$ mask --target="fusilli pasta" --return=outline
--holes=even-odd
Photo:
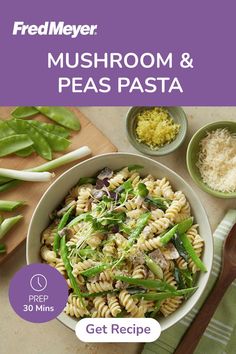
[[[68,315],[76,318],[91,317],[145,317],[157,312],[157,317],[170,315],[180,306],[189,290],[187,285],[190,281],[194,285],[195,274],[198,270],[194,261],[183,247],[181,236],[176,231],[181,227],[176,224],[183,223],[186,228],[185,232],[197,257],[201,258],[204,247],[204,241],[199,234],[198,225],[193,223],[190,206],[183,192],[174,190],[167,178],[156,178],[152,175],[144,176],[138,172],[138,166],[130,168],[126,167],[115,172],[107,168],[100,171],[92,184],[80,184],[72,188],[58,209],[53,214],[54,220],[42,233],[40,254],[43,262],[53,267],[63,275],[68,285],[69,296],[64,312]],[[58,236],[65,238],[68,264],[62,256],[63,249],[54,247]],[[155,296],[168,290],[168,298],[164,298],[157,311]],[[63,216],[70,209],[70,213],[67,223],[63,229],[58,230],[58,226]],[[175,230],[164,244],[160,239],[173,230]]]

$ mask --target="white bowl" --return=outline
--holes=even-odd
[[[206,213],[198,197],[192,189],[181,177],[171,170],[163,165],[149,158],[135,154],[123,153],[110,153],[91,158],[73,167],[60,176],[48,189],[43,195],[36,208],[31,220],[27,237],[27,249],[26,251],[28,264],[42,262],[39,255],[41,234],[50,222],[49,215],[60,203],[69,191],[78,181],[79,177],[92,176],[98,171],[107,166],[114,170],[121,168],[128,165],[135,164],[145,166],[141,173],[144,175],[151,174],[155,177],[167,177],[175,190],[182,190],[190,203],[195,222],[199,224],[200,233],[204,239],[205,243],[205,250],[203,256],[203,260],[209,272],[200,274],[197,284],[199,289],[186,301],[181,305],[179,309],[168,317],[159,319],[163,331],[175,324],[189,312],[196,303],[203,292],[207,283],[211,270],[213,258],[213,240],[211,231]],[[77,322],[77,320],[70,317],[63,313],[57,318],[65,325],[74,330]]]

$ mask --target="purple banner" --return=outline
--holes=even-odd
[[[217,2],[212,0],[206,2],[178,1],[161,1],[153,0],[138,2],[133,0],[116,2],[107,0],[93,1],[55,1],[9,0],[0,4],[0,105],[182,105],[236,105],[235,85],[236,79],[235,69],[236,57],[235,34],[235,21],[236,5],[234,1]]]

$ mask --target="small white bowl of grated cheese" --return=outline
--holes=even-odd
[[[187,164],[188,170],[192,178],[201,189],[210,194],[216,197],[223,198],[236,198],[236,122],[230,121],[221,121],[212,123],[206,125],[197,131],[192,138],[188,146],[187,153]]]

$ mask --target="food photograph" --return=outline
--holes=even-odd
[[[150,354],[187,353],[187,348],[197,349],[203,354],[211,346],[216,354],[231,354],[235,351],[236,317],[235,303],[236,288],[236,107],[213,107],[143,106],[121,107],[7,106],[0,109],[0,311],[5,323],[1,330],[0,353],[16,352],[18,345],[24,348],[24,354],[40,353],[65,354]],[[24,265],[44,264],[58,272],[66,284],[66,304],[55,320],[33,324],[16,315],[9,300],[9,285],[14,274]],[[74,334],[78,322],[86,318],[92,321],[98,318],[156,319],[162,328],[158,341],[147,343],[87,343],[79,340]]]

